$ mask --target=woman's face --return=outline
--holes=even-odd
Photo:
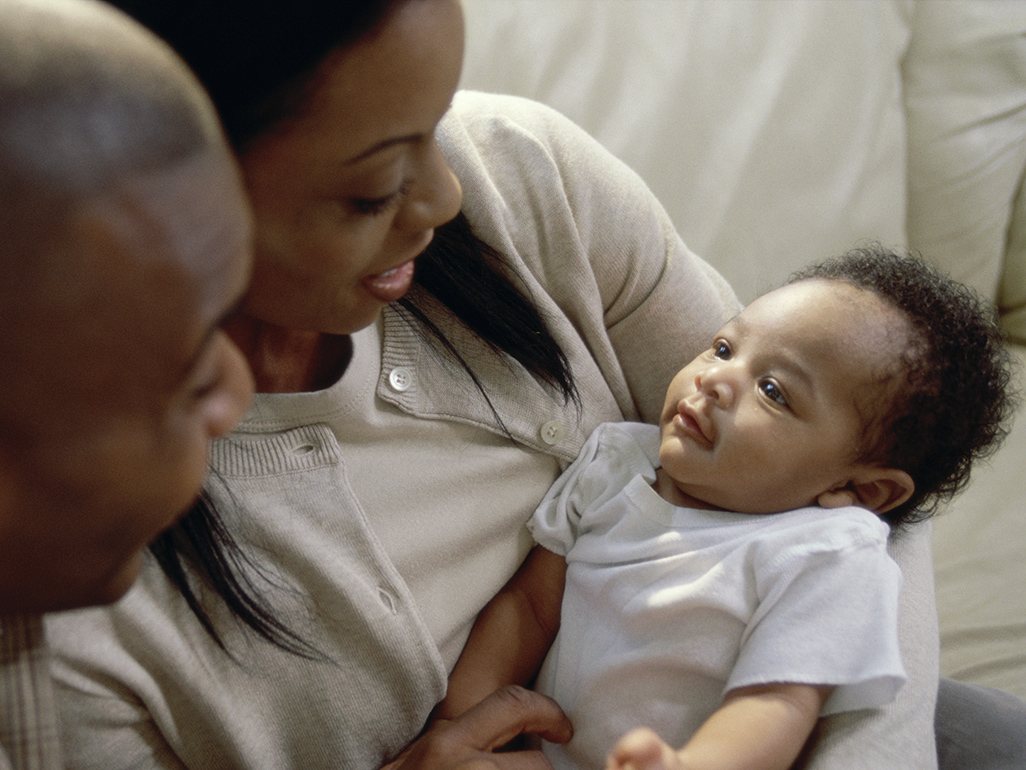
[[[248,315],[285,327],[337,334],[351,333],[371,323],[385,304],[398,300],[408,289],[413,277],[413,261],[431,241],[435,228],[456,216],[461,204],[461,189],[441,153],[433,132],[453,97],[460,74],[463,51],[463,18],[458,0],[410,0],[400,3],[381,26],[352,46],[328,56],[315,80],[313,90],[302,110],[253,143],[241,160],[256,219],[255,273],[245,302]]]

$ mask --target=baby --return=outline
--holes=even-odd
[[[529,525],[539,545],[503,591],[481,612],[437,715],[451,718],[505,683],[530,681],[543,657],[536,688],[558,701],[576,728],[570,744],[544,746],[555,768],[731,767],[789,768],[821,715],[880,706],[892,700],[905,679],[897,642],[897,602],[901,576],[886,550],[889,530],[923,519],[967,483],[972,460],[996,448],[1012,403],[1009,364],[991,311],[965,287],[943,277],[918,258],[893,254],[874,245],[807,269],[784,286],[757,299],[720,331],[710,348],[680,371],[669,386],[659,426],[618,422],[600,426],[544,499]]]

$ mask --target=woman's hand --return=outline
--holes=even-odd
[[[500,689],[456,719],[436,721],[393,762],[381,770],[544,770],[552,767],[541,753],[536,751],[493,753],[495,749],[503,746],[521,734],[537,735],[551,742],[564,743],[572,737],[572,729],[569,721],[552,699],[514,685]]]

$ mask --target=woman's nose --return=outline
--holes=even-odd
[[[697,390],[722,408],[727,408],[732,404],[736,394],[736,384],[729,369],[725,365],[721,364],[706,368],[696,376],[695,382]]]
[[[432,138],[429,143],[424,147],[418,174],[403,210],[398,217],[398,226],[411,230],[423,230],[435,228],[451,220],[459,213],[462,203],[462,187],[450,168],[436,141]]]

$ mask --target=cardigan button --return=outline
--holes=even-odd
[[[388,380],[392,389],[398,392],[403,392],[409,389],[412,385],[413,379],[413,375],[412,371],[404,367],[395,367],[389,374]]]
[[[548,445],[555,445],[563,438],[564,430],[562,423],[557,420],[551,420],[544,423],[540,429],[540,436],[543,442]]]
[[[381,602],[392,614],[396,614],[398,610],[397,606],[398,602],[397,598],[386,587],[378,587],[378,597]]]

